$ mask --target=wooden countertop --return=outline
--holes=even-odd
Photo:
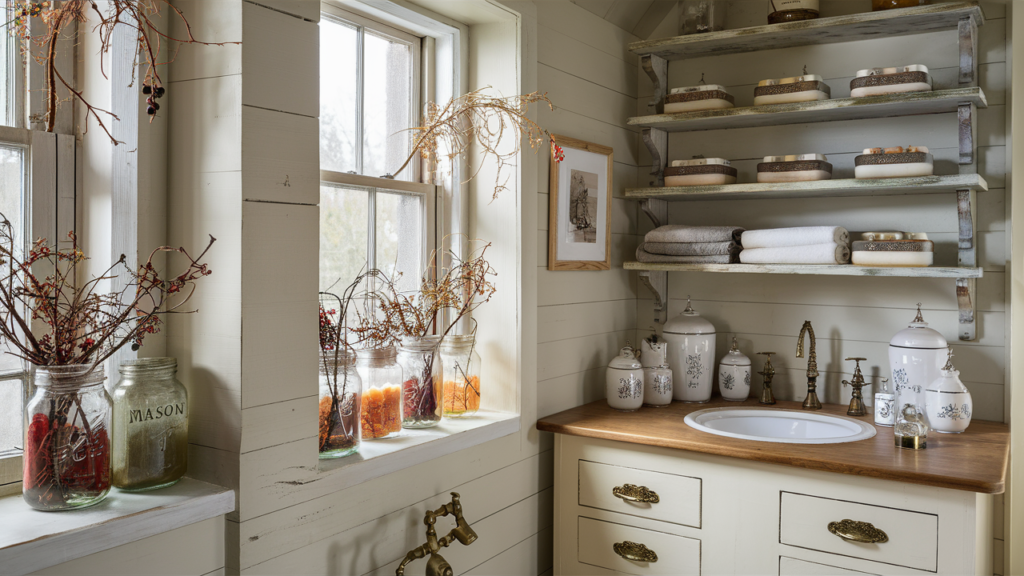
[[[1009,445],[1009,428],[1006,424],[975,420],[963,434],[929,433],[927,449],[917,451],[896,448],[892,428],[876,426],[877,435],[870,439],[847,443],[818,445],[776,443],[744,440],[715,435],[690,428],[684,421],[685,415],[699,410],[721,407],[755,407],[768,410],[802,410],[799,402],[780,401],[774,406],[761,406],[755,398],[740,403],[718,399],[702,404],[674,402],[669,406],[659,408],[645,407],[635,412],[621,412],[611,409],[604,399],[540,419],[536,427],[542,431],[676,449],[817,470],[997,495],[1004,491]],[[847,405],[826,404],[819,413],[846,416]],[[873,425],[873,415],[857,418]]]

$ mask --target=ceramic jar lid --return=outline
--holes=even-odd
[[[666,323],[663,330],[664,333],[693,335],[706,334],[715,334],[716,330],[714,326],[707,320],[703,318],[692,308],[689,296],[686,309],[680,315]]]
[[[927,349],[944,349],[948,348],[948,344],[944,337],[937,331],[928,327],[928,323],[924,322],[920,308],[920,304],[918,304],[917,315],[907,328],[897,333],[890,341],[890,346],[904,348]]]
[[[735,336],[732,340],[732,347],[720,361],[720,365],[743,366],[751,366],[751,360],[739,351],[737,342]]]
[[[620,350],[620,354],[612,359],[608,366],[609,369],[624,370],[637,370],[643,368],[640,362],[636,357],[633,349],[629,346],[625,346]]]
[[[960,372],[954,368],[951,361],[953,354],[951,349],[948,354],[947,362],[941,371],[943,375],[933,382],[926,391],[933,392],[959,393],[966,390],[966,386],[960,381],[959,376]]]

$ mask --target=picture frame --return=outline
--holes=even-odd
[[[552,158],[550,165],[549,186],[549,234],[548,269],[553,271],[582,270],[610,270],[613,163],[613,148],[560,135],[552,135],[554,142],[563,149],[565,158],[560,161]]]

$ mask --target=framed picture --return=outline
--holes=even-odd
[[[611,218],[611,189],[613,178],[613,148],[553,134],[554,142],[564,150],[564,159],[559,162],[552,159],[550,170],[549,249],[548,270],[610,270]]]

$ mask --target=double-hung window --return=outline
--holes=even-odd
[[[340,294],[363,270],[376,267],[397,280],[396,285],[402,291],[417,289],[435,242],[436,186],[420,183],[420,164],[416,157],[400,172],[411,151],[411,127],[420,124],[420,66],[423,39],[410,33],[325,3],[320,24],[320,289]]]

